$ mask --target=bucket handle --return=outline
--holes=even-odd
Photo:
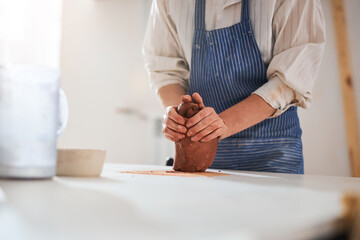
[[[65,93],[63,89],[60,88],[59,91],[59,125],[57,131],[57,136],[59,136],[63,133],[66,128],[68,120],[68,101]]]

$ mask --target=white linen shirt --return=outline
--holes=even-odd
[[[267,67],[267,76],[270,80],[253,93],[260,96],[268,103],[277,110],[272,117],[276,117],[293,105],[307,108],[311,102],[311,92],[316,78],[323,53],[325,42],[325,23],[320,0],[249,0],[249,11],[255,37],[261,53],[262,58]],[[162,87],[169,84],[179,84],[187,90],[189,85],[193,34],[194,30],[195,0],[154,0],[148,23],[143,46],[143,55],[146,69],[149,75],[151,87],[157,92]],[[241,21],[241,0],[206,0],[205,19],[205,27],[207,31],[222,28],[229,27]]]

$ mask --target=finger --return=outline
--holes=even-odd
[[[174,107],[173,107],[168,111],[167,116],[169,118],[178,124],[183,125],[185,124],[185,120],[182,116],[178,114]]]
[[[216,138],[217,138],[222,135],[224,131],[223,128],[219,128],[217,129],[211,133],[200,140],[200,142],[208,142]]]
[[[195,92],[192,96],[192,98],[194,102],[199,104],[201,108],[204,108],[205,107],[203,103],[203,100],[199,93]]]
[[[195,135],[190,139],[193,141],[198,141],[204,137],[210,134],[216,130],[219,129],[220,125],[220,121],[217,121],[212,124],[208,126],[204,129]]]
[[[213,109],[211,108],[205,108],[201,110],[194,116],[187,121],[186,126],[188,129],[195,125],[199,122],[204,118],[208,116],[213,113],[215,113]]]
[[[169,139],[170,138],[178,140],[180,140],[184,138],[185,138],[185,134],[182,134],[172,130],[173,129],[167,128],[166,127],[163,131],[165,137]]]
[[[191,137],[192,136],[198,133],[202,130],[204,129],[213,123],[218,119],[218,116],[215,114],[210,114],[210,115],[201,120],[200,122],[191,128],[187,131],[187,136]]]
[[[171,119],[170,118],[166,118],[163,124],[163,129],[165,129],[167,127],[177,132],[185,134],[187,132],[187,128],[182,125],[180,125],[175,122]]]
[[[192,102],[192,99],[190,95],[183,95],[181,98],[182,102],[187,103]]]
[[[173,137],[168,135],[164,135],[166,139],[167,139],[173,142],[177,142],[180,140]]]

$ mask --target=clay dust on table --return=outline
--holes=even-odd
[[[179,171],[163,170],[152,170],[150,171],[121,171],[118,173],[136,174],[149,175],[168,176],[188,177],[212,177],[230,175],[228,174],[227,174],[219,172],[183,172]]]

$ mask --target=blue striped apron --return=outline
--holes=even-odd
[[[197,0],[195,11],[195,26],[192,50],[189,94],[197,92],[202,96],[205,106],[213,107],[216,112],[220,113],[248,97],[253,92],[267,82],[266,69],[254,36],[254,32],[249,17],[248,0],[243,0],[241,22],[229,27],[209,31],[205,31],[205,0]],[[287,111],[275,118],[267,119],[249,128],[220,141],[216,156],[211,168],[288,173],[296,173],[300,174],[304,173],[301,134],[301,130],[296,107],[290,107]]]

